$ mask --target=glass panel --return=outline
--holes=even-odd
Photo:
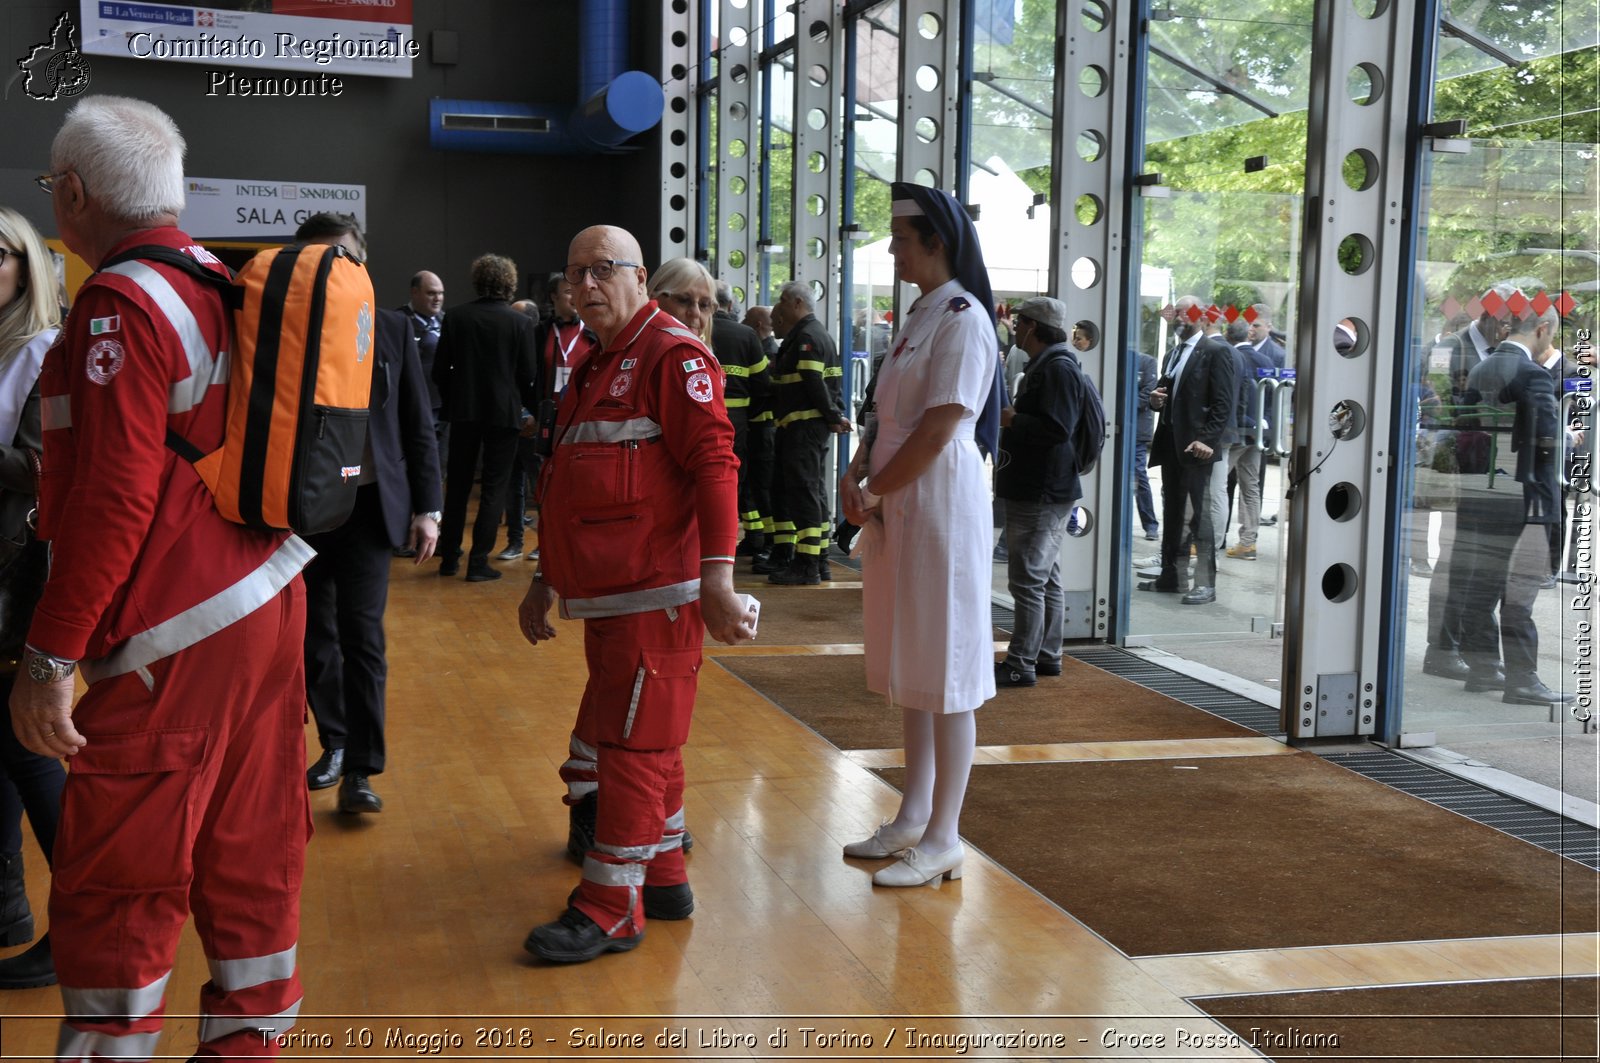
[[[1596,743],[1582,722],[1593,710],[1592,604],[1593,329],[1600,300],[1600,220],[1596,219],[1598,122],[1593,91],[1600,63],[1594,6],[1532,1],[1516,4],[1452,2],[1444,4],[1432,120],[1465,120],[1464,152],[1424,150],[1423,222],[1412,323],[1414,390],[1406,405],[1413,488],[1403,527],[1400,564],[1404,626],[1403,687],[1389,737],[1425,745],[1430,731],[1444,760],[1475,762],[1593,802],[1596,786]]]
[[[1287,529],[1282,524],[1285,461],[1274,450],[1289,447],[1290,432],[1276,432],[1292,405],[1294,309],[1297,297],[1313,0],[1208,0],[1176,12],[1171,4],[1157,4],[1152,13],[1143,172],[1162,175],[1155,195],[1142,196],[1140,296],[1130,318],[1132,356],[1149,357],[1169,396],[1185,388],[1205,386],[1183,374],[1190,362],[1177,360],[1188,341],[1219,343],[1234,382],[1228,431],[1214,449],[1223,457],[1211,465],[1172,462],[1148,466],[1148,493],[1135,477],[1134,582],[1151,587],[1131,593],[1129,642],[1162,648],[1275,689],[1281,675],[1281,630]],[[1198,520],[1182,500],[1187,485],[1204,500],[1215,547],[1215,564],[1195,555]],[[1144,416],[1137,458],[1147,460],[1153,417]],[[1182,514],[1169,519],[1162,508],[1164,488]],[[1162,571],[1162,535],[1169,537],[1170,565]],[[1177,440],[1177,452],[1195,440]]]

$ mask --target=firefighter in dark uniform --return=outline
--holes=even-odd
[[[760,529],[758,535],[751,540],[751,570],[757,574],[769,574],[779,568],[786,568],[793,555],[792,547],[781,564],[774,564],[777,531],[774,504],[778,497],[778,486],[775,476],[775,440],[776,432],[770,371],[779,350],[774,307],[752,306],[746,313],[743,323],[755,330],[769,361],[769,387],[766,396],[752,399],[749,409],[747,445],[750,461],[748,480],[752,504],[750,524]]]
[[[734,429],[734,452],[739,461],[738,484],[739,514],[743,537],[737,552],[741,555],[751,555],[764,546],[764,517],[756,500],[750,472],[752,466],[749,425],[753,403],[761,403],[770,391],[769,360],[756,331],[734,318],[731,286],[724,280],[716,283],[717,309],[712,318],[711,348],[724,369],[725,379],[725,405]]]
[[[769,582],[781,585],[811,585],[831,577],[824,554],[830,535],[826,464],[830,434],[850,432],[851,423],[843,412],[842,370],[835,342],[815,316],[810,290],[806,282],[791,282],[783,287],[776,307],[789,327],[779,352],[774,379],[774,409],[777,425],[777,477],[784,486],[779,515],[794,526],[794,556],[786,568],[770,573]]]

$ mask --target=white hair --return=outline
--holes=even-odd
[[[127,97],[90,95],[75,104],[52,143],[51,168],[54,173],[77,172],[88,195],[107,213],[121,222],[141,223],[181,213],[185,204],[183,165],[186,144],[173,119],[151,103]]]
[[[799,303],[809,310],[814,310],[815,305],[814,298],[810,285],[806,282],[795,280],[784,284],[780,290],[778,297],[779,301],[786,300],[792,300]]]

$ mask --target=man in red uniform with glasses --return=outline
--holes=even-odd
[[[559,406],[552,448],[541,478],[541,564],[518,611],[522,634],[534,644],[557,635],[548,614],[559,598],[562,616],[583,619],[589,677],[580,708],[597,740],[598,800],[594,845],[584,858],[582,878],[559,919],[533,929],[524,947],[547,961],[579,962],[638,945],[647,918],[683,919],[694,910],[682,849],[684,779],[681,752],[691,721],[704,630],[728,645],[753,637],[755,616],[732,587],[737,525],[737,470],[720,366],[702,342],[649,299],[638,241],[620,227],[596,226],[579,233],[570,246],[565,278],[574,286],[579,314],[600,344],[576,369]]]

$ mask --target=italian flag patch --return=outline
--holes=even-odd
[[[693,358],[682,363],[682,368],[684,372],[691,373],[705,368],[705,361],[701,358]]]
[[[89,335],[94,336],[101,335],[118,331],[120,327],[120,315],[113,315],[108,317],[92,318],[89,323]]]

